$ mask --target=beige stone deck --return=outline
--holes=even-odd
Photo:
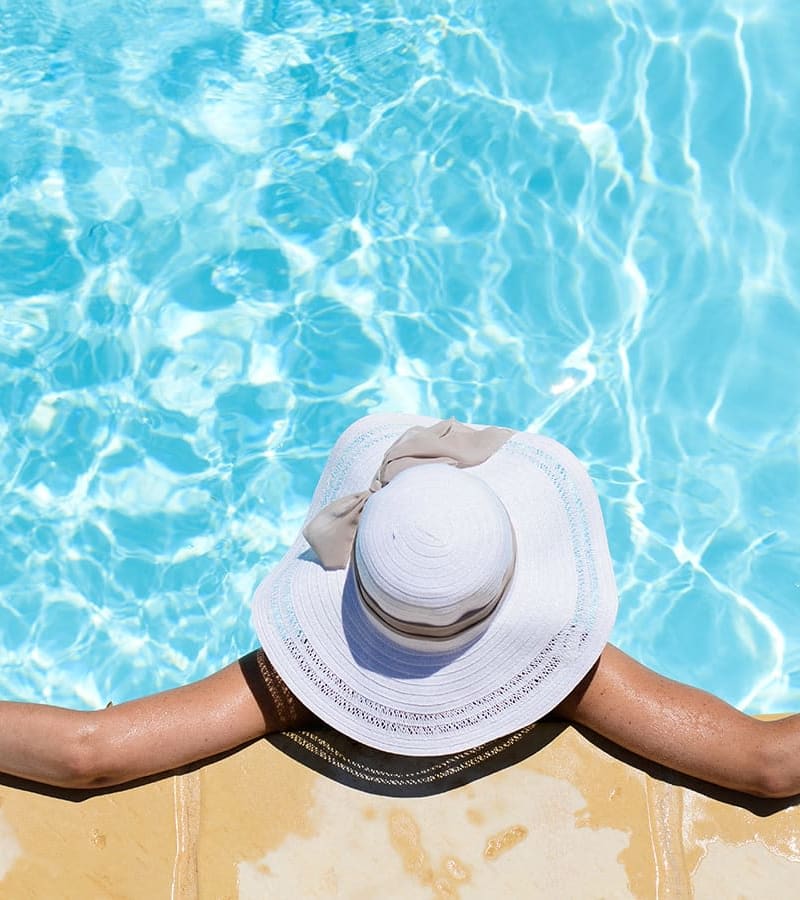
[[[7,781],[0,786],[0,896],[6,900],[121,898],[368,898],[660,898],[797,897],[800,880],[800,808],[721,793],[711,796],[698,784],[679,783],[673,773],[642,770],[634,760],[611,755],[571,727],[545,722],[536,728],[540,750],[515,765],[443,794],[418,799],[377,796],[348,788],[303,766],[264,741],[197,770],[135,787],[81,799],[30,792]]]

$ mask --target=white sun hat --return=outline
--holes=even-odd
[[[325,466],[309,510],[303,534],[255,591],[252,621],[268,658],[289,689],[325,723],[372,748],[420,757],[456,753],[504,736],[541,718],[566,698],[596,662],[611,632],[617,608],[617,593],[598,499],[585,469],[568,449],[544,436],[399,414],[367,416],[353,424],[339,438]]]

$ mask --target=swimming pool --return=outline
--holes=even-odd
[[[0,697],[97,706],[200,677],[253,646],[248,601],[258,580],[294,537],[328,449],[344,424],[371,410],[398,409],[541,430],[569,445],[587,464],[601,494],[621,595],[615,641],[664,673],[697,683],[757,712],[800,707],[800,513],[800,380],[797,376],[800,170],[796,158],[800,79],[794,60],[800,15],[792,2],[637,2],[490,0],[457,3],[206,0],[202,3],[27,1],[0,6],[0,645]]]

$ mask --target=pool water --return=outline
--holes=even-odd
[[[248,605],[256,583],[292,542],[329,448],[344,425],[368,411],[396,409],[542,431],[566,443],[585,461],[601,495],[622,600],[614,640],[667,675],[694,682],[756,712],[800,707],[800,453],[800,303],[800,170],[796,149],[800,123],[800,9],[794,1],[645,2],[526,0],[328,2],[21,0],[0,6],[0,696],[96,707],[203,676],[254,645]]]

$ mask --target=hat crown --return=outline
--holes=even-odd
[[[450,636],[474,624],[484,610],[489,612],[504,590],[514,564],[514,539],[511,523],[502,502],[483,480],[450,465],[432,464],[413,467],[401,473],[368,500],[361,517],[354,547],[357,577],[374,610],[386,621],[396,622],[404,632],[413,634],[416,625],[429,637]]]

